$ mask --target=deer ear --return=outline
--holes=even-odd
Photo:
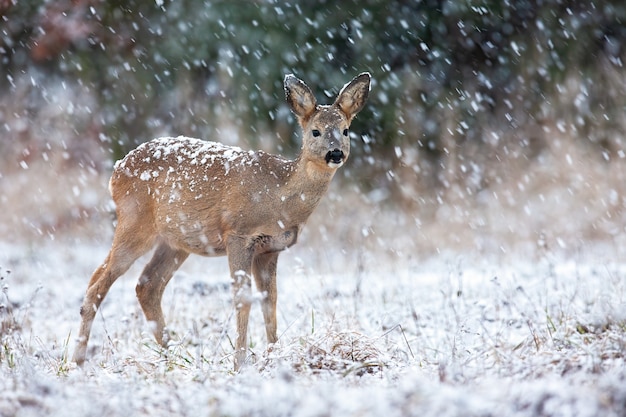
[[[360,74],[342,88],[335,101],[334,105],[338,106],[350,121],[354,118],[358,112],[362,109],[367,99],[370,89],[370,81],[371,77],[369,73],[365,72]]]
[[[296,77],[292,74],[287,74],[284,79],[284,87],[286,100],[292,111],[298,118],[301,124],[316,110],[317,103],[315,97],[309,87],[301,80]]]

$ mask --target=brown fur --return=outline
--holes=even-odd
[[[115,165],[109,188],[117,208],[118,223],[109,255],[91,278],[81,310],[82,320],[78,342],[73,359],[78,364],[84,363],[91,326],[97,310],[113,282],[128,269],[137,258],[156,246],[155,253],[141,274],[136,289],[138,298],[147,320],[155,323],[154,335],[158,342],[166,346],[168,340],[161,304],[162,293],[173,274],[191,253],[208,256],[227,255],[233,283],[234,301],[237,312],[236,370],[245,362],[247,329],[251,300],[251,277],[255,280],[258,290],[265,295],[262,304],[268,343],[276,343],[276,267],[279,252],[294,244],[302,227],[325,193],[336,170],[348,158],[350,141],[344,134],[354,116],[363,107],[369,91],[370,74],[361,74],[343,88],[332,106],[319,106],[307,84],[290,75],[285,77],[286,99],[303,130],[303,146],[298,158],[292,161],[260,151],[255,152],[190,138],[161,138],[142,144]],[[327,161],[327,153],[334,150],[343,152],[342,162],[337,163]]]

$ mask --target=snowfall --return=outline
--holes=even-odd
[[[469,227],[454,217],[454,207],[441,207],[442,215],[426,217],[393,206],[338,181],[309,221],[297,245],[281,254],[278,272],[278,343],[267,346],[258,295],[251,314],[247,365],[238,373],[233,372],[234,313],[226,258],[190,257],[171,280],[163,299],[164,314],[173,337],[167,350],[156,345],[135,296],[136,279],[150,255],[143,257],[113,285],[95,320],[86,363],[81,369],[70,361],[80,320],[79,310],[90,275],[108,253],[114,229],[113,207],[106,189],[108,175],[84,168],[68,169],[56,177],[49,174],[49,166],[24,163],[0,181],[3,210],[0,225],[0,416],[406,416],[626,416],[626,267],[619,237],[593,241],[558,233],[560,222],[574,229],[586,222],[585,213],[595,217],[596,199],[567,206],[550,220],[546,213],[563,203],[558,188],[536,200],[527,200],[518,218],[496,205],[469,212],[468,216],[483,216],[482,227]],[[528,234],[538,218],[547,219],[545,236]]]

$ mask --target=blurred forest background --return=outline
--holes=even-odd
[[[285,73],[294,73],[312,87],[320,102],[330,102],[341,86],[361,71],[371,71],[374,80],[369,103],[352,125],[352,157],[339,176],[326,211],[342,212],[359,201],[365,218],[347,244],[387,233],[390,240],[442,247],[458,244],[483,251],[502,251],[526,241],[532,248],[582,249],[592,240],[619,242],[624,233],[626,186],[624,141],[626,97],[626,4],[621,0],[586,1],[554,0],[386,0],[270,1],[149,0],[121,1],[81,0],[0,0],[0,203],[8,207],[2,232],[9,237],[21,228],[48,236],[83,219],[97,219],[111,209],[103,200],[112,163],[140,143],[157,136],[181,134],[294,156],[300,147],[295,122],[284,102],[282,82]]]

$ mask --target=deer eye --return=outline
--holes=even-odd
[[[343,131],[343,135],[346,136],[348,136],[348,129],[344,129]]]
[[[319,130],[315,129],[312,130],[312,135],[315,137],[319,137],[321,134]]]

